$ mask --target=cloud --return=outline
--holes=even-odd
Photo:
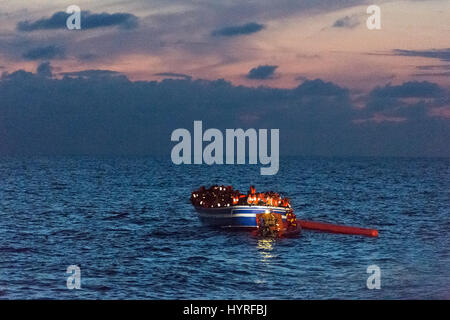
[[[189,75],[184,74],[180,73],[167,72],[164,72],[160,73],[153,74],[156,76],[166,77],[177,78],[191,79],[192,77]]]
[[[252,23],[264,26],[265,21],[274,21],[291,17],[301,18],[310,14],[317,15],[321,13],[349,7],[362,2],[362,0],[347,0],[343,3],[334,0],[302,1],[281,0],[276,2],[265,0],[250,3],[228,0],[213,4],[204,0],[187,3],[183,1],[174,0],[179,6],[171,2],[156,0],[152,9],[128,4],[120,9],[112,9],[103,3],[95,6],[99,9],[89,8],[91,12],[86,16],[83,10],[81,21],[82,27],[81,31],[65,32],[65,19],[68,15],[55,5],[50,7],[56,8],[43,16],[42,11],[32,9],[22,21],[11,18],[7,23],[15,26],[20,32],[10,33],[9,39],[0,38],[0,55],[7,58],[12,63],[21,57],[16,52],[23,52],[37,46],[43,46],[42,41],[46,41],[46,45],[55,45],[65,48],[66,58],[94,65],[98,61],[102,67],[131,55],[141,55],[149,58],[157,56],[174,61],[192,60],[202,71],[206,69],[202,63],[210,65],[213,60],[215,69],[232,64],[251,61],[260,58],[260,51],[250,47],[245,36],[231,36],[233,41],[223,41],[225,36],[209,37],[211,31],[227,27],[242,27]],[[106,23],[103,19],[99,22],[89,20],[101,15],[104,10],[117,10],[103,16],[116,17],[119,13],[135,15],[127,19]],[[142,77],[151,73],[150,65],[148,70],[131,71],[130,75]],[[138,28],[133,29],[133,35],[120,29],[137,26],[133,21],[137,21]],[[100,28],[94,32],[81,32],[92,27]],[[101,25],[108,29],[100,29]],[[42,32],[50,30],[55,32]],[[206,34],[201,30],[207,30]]]
[[[132,29],[138,27],[138,19],[135,15],[128,13],[115,13],[111,14],[107,13],[100,13],[96,14],[89,11],[81,11],[81,29],[90,29],[104,27],[111,27],[118,26],[124,29]],[[40,30],[62,29],[66,28],[66,20],[71,15],[61,11],[55,13],[49,18],[44,18],[34,21],[20,21],[17,25],[17,31],[28,32]]]
[[[301,53],[297,53],[295,56],[296,58],[301,59],[317,59],[322,57],[318,54],[311,54]]]
[[[78,55],[78,57],[77,58],[81,61],[92,61],[96,60],[100,58],[100,56],[95,54],[89,53],[85,53]]]
[[[443,107],[449,104],[448,92],[436,84],[425,81],[421,82],[411,81],[399,85],[393,86],[389,84],[385,86],[376,88],[369,94],[366,106],[361,113],[361,117],[367,121],[383,122],[384,121],[426,121],[433,113],[434,109]]]
[[[397,49],[393,50],[393,55],[401,56],[416,57],[422,57],[436,59],[440,59],[438,60],[449,62],[450,60],[450,48],[446,48],[442,49],[438,49],[420,50],[409,50]]]
[[[270,65],[261,65],[259,66],[251,69],[247,75],[245,76],[249,79],[257,80],[261,80],[270,79],[274,77],[274,73],[278,66]]]
[[[122,77],[123,79],[127,78],[122,74],[120,73],[115,71],[105,70],[100,70],[97,69],[93,70],[85,70],[74,72],[67,72],[61,73],[62,76],[73,78],[88,79],[92,79],[105,78],[110,79],[114,77]]]
[[[37,68],[37,75],[42,77],[51,78],[52,76],[52,68],[50,64],[50,62],[42,62]]]
[[[446,65],[432,65],[416,66],[416,69],[423,70],[450,70],[450,64]]]
[[[420,82],[414,81],[410,81],[397,86],[393,86],[389,84],[383,87],[378,87],[374,89],[371,93],[371,97],[396,98],[419,97],[425,98],[430,97],[436,97],[441,95],[444,91],[437,84],[426,81]]]
[[[264,25],[253,22],[242,25],[232,26],[230,26],[215,30],[211,33],[214,36],[223,36],[228,37],[233,36],[246,35],[258,32],[264,29],[265,27]]]
[[[430,113],[430,116],[434,116],[439,117],[446,118],[450,119],[450,106],[445,106],[447,107],[441,107],[433,108]]]
[[[450,77],[450,71],[448,72],[439,72],[431,73],[433,72],[425,73],[417,73],[413,74],[413,76],[422,77]]]
[[[31,72],[28,72],[24,70],[18,70],[14,72],[10,74],[11,73],[6,72],[2,74],[1,80],[11,82],[19,82],[23,80],[28,80],[34,78],[35,75]]]
[[[335,21],[332,27],[337,28],[346,28],[350,29],[354,28],[360,24],[358,17],[355,15],[351,16],[346,16]]]
[[[301,85],[297,87],[294,91],[298,94],[304,95],[327,96],[348,96],[348,90],[330,82],[326,82],[320,79],[316,79],[314,80],[307,80]]]
[[[31,31],[40,30],[59,29],[66,28],[66,20],[71,15],[64,12],[57,12],[49,18],[44,18],[31,22],[27,20],[18,22],[16,27],[18,31],[30,32]]]
[[[2,99],[0,106],[1,154],[159,154],[169,156],[172,145],[169,139],[171,132],[177,128],[191,128],[194,120],[203,120],[205,128],[280,128],[280,149],[282,154],[303,155],[369,155],[450,156],[450,130],[448,112],[448,92],[439,92],[433,83],[424,82],[376,88],[367,98],[367,106],[361,110],[353,106],[348,89],[320,79],[306,80],[300,85],[292,89],[235,86],[224,80],[165,79],[161,81],[130,81],[122,74],[109,70],[83,70],[78,72],[62,73],[63,77],[49,78],[50,63],[42,63],[37,74],[21,70],[3,75],[0,81],[0,95]],[[420,90],[420,96],[411,92]],[[373,108],[382,104],[384,108]]]
[[[34,48],[25,52],[22,56],[24,59],[29,60],[38,60],[42,59],[49,60],[57,58],[62,58],[65,56],[64,51],[65,50],[60,47],[55,46],[53,45],[49,45],[51,46],[47,46]]]
[[[308,77],[303,75],[299,75],[295,77],[295,80],[301,81],[305,81],[308,80]]]
[[[418,66],[415,68],[424,72],[420,72],[413,74],[413,76],[422,77],[450,77],[450,65],[427,65],[423,66]]]

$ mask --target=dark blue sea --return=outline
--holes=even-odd
[[[187,165],[175,166],[167,158],[133,157],[49,157],[23,158],[0,158],[0,299],[431,299],[450,299],[450,159],[326,158],[286,158],[281,160],[279,173],[274,176],[260,176],[259,165],[211,166]],[[295,212],[299,218],[379,229],[379,238],[372,238],[304,231],[299,238],[270,240],[253,238],[250,233],[213,229],[201,225],[189,201],[190,192],[200,185],[229,184],[245,192],[253,183],[257,190],[272,190],[282,192],[291,198]],[[81,272],[81,289],[69,290],[66,285],[68,265],[79,265]],[[369,265],[378,265],[381,271],[381,289],[368,289],[366,285]]]

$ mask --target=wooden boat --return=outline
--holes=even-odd
[[[256,229],[258,225],[256,217],[257,214],[261,214],[269,210],[275,214],[280,214],[282,221],[286,221],[286,213],[291,209],[286,207],[263,206],[257,205],[236,205],[220,208],[213,208],[195,207],[201,222],[207,225],[214,226],[236,228],[243,228]]]

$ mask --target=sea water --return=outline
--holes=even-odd
[[[273,176],[260,176],[259,166],[245,165],[225,166],[191,165],[179,166],[172,164],[170,157],[18,157],[0,159],[0,298],[49,299],[346,299],[391,299],[424,298],[450,299],[450,159],[328,158],[281,158],[279,173]],[[190,192],[200,186],[213,184],[232,185],[245,193],[252,183],[258,191],[276,190],[289,197],[298,218],[379,229],[379,238],[372,238],[304,231],[299,238],[270,240],[254,238],[250,233],[209,228],[201,225],[189,201]],[[381,288],[369,290],[367,286],[367,268],[374,265],[381,269]],[[80,289],[68,289],[66,269],[72,265],[80,267]]]

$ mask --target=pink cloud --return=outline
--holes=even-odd
[[[442,107],[432,108],[429,114],[431,116],[437,117],[450,118],[450,106],[444,106],[446,107]]]
[[[376,113],[371,118],[365,119],[357,119],[353,120],[353,123],[358,124],[369,122],[381,123],[382,122],[395,122],[397,123],[406,121],[406,118],[402,117],[398,117],[388,116],[382,114]]]

